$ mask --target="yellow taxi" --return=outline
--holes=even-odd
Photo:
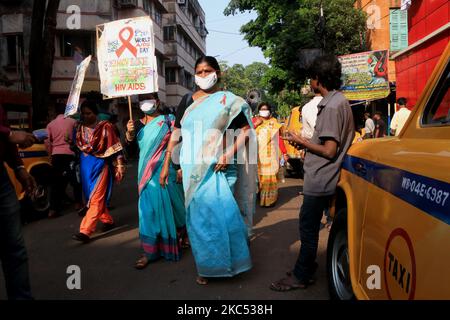
[[[334,219],[328,242],[327,255],[327,270],[331,297],[341,299],[450,299],[450,97],[449,91],[450,75],[450,45],[448,45],[402,131],[398,137],[366,140],[351,147],[345,159],[332,212]]]
[[[288,174],[302,173],[303,163],[301,156],[301,151],[297,149],[290,144],[289,143],[285,143],[286,150],[289,157],[289,160],[286,167]],[[301,115],[300,107],[293,107],[291,111],[290,115],[286,123],[285,130],[287,130],[300,134],[302,128]]]
[[[21,200],[22,209],[26,215],[37,213],[44,213],[48,211],[50,205],[49,200],[49,194],[51,174],[51,167],[50,158],[44,144],[40,143],[25,149],[19,149],[19,155],[22,159],[26,170],[34,177],[37,186],[35,194],[31,197],[26,197],[23,188],[15,176],[13,170],[6,166],[11,182],[15,188],[18,199]],[[31,94],[24,92],[0,89],[0,101],[7,116],[8,122],[12,130],[23,130],[31,132]]]

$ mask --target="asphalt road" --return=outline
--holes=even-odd
[[[54,219],[42,219],[26,225],[23,230],[29,257],[31,283],[33,293],[36,299],[168,299],[189,300],[193,299],[240,300],[256,299],[260,300],[289,299],[329,299],[325,271],[326,242],[329,234],[326,228],[321,230],[318,257],[319,268],[317,274],[317,282],[307,289],[280,293],[269,290],[270,283],[284,276],[286,271],[292,269],[296,259],[300,243],[298,239],[298,213],[303,197],[297,194],[301,189],[302,179],[286,179],[285,184],[280,184],[279,199],[276,207],[268,209],[258,208],[254,221],[255,236],[251,242],[253,269],[234,278],[211,280],[207,286],[201,286],[195,283],[196,271],[192,255],[189,249],[183,251],[183,258],[178,262],[157,261],[143,270],[136,270],[133,265],[139,254],[136,173],[136,165],[130,165],[126,179],[122,184],[115,187],[111,204],[113,208],[111,213],[120,227],[107,234],[97,237],[88,244],[80,244],[70,238],[77,231],[80,223],[80,217],[68,208],[62,217]],[[75,264],[81,268],[81,289],[68,290],[66,283],[68,276],[67,267]],[[0,271],[0,299],[6,299],[3,275]]]

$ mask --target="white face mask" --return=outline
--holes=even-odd
[[[150,115],[154,113],[157,109],[156,100],[154,99],[150,100],[144,100],[139,102],[140,108],[144,113]]]
[[[208,90],[210,89],[217,83],[218,79],[216,72],[214,72],[203,78],[199,76],[195,75],[195,82],[199,88],[200,87],[203,90]]]
[[[260,110],[259,113],[260,116],[264,118],[268,118],[270,115],[270,111],[268,110]]]

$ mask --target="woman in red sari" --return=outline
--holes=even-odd
[[[124,166],[122,152],[122,146],[112,124],[107,121],[98,121],[97,117],[98,111],[96,102],[88,99],[81,106],[81,113],[82,123],[78,126],[76,134],[76,146],[81,150],[80,159],[80,165],[81,181],[84,195],[88,210],[81,223],[79,232],[73,236],[74,240],[80,241],[85,243],[89,241],[91,236],[95,231],[97,223],[100,220],[103,224],[103,231],[111,230],[114,226],[113,218],[110,215],[107,206],[111,193],[113,182],[113,176],[118,181],[122,180],[124,173]]]

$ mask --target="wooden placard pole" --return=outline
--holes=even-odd
[[[133,121],[132,113],[132,109],[131,98],[132,97],[128,96],[128,100],[129,110],[130,120]]]

